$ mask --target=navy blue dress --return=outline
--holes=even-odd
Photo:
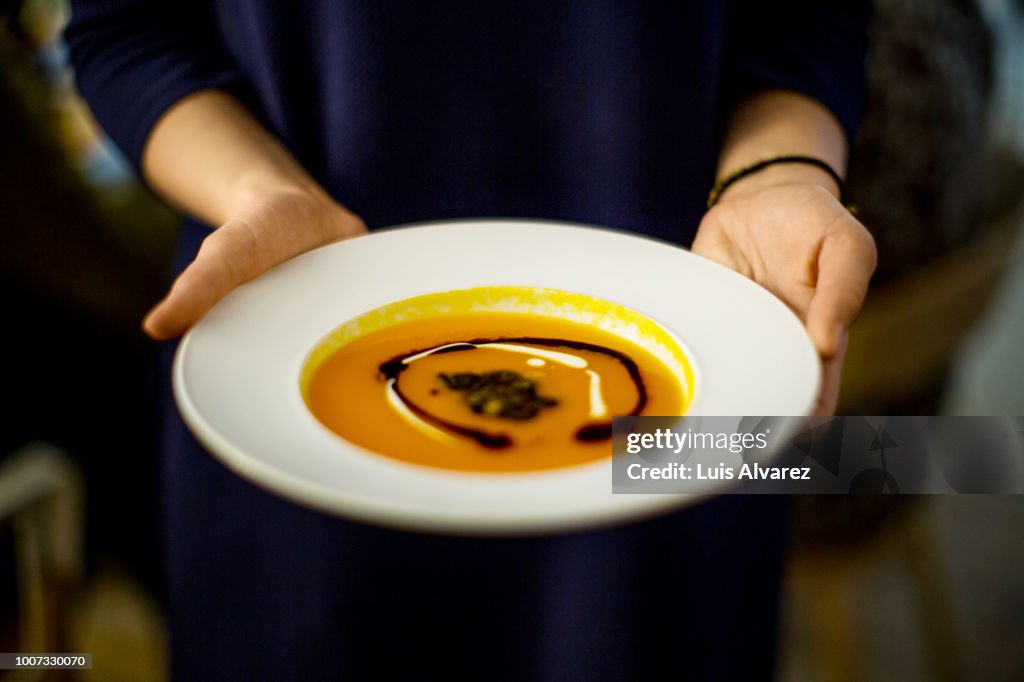
[[[222,88],[243,99],[335,198],[376,227],[421,220],[488,216],[553,218],[605,225],[688,244],[697,228],[713,174],[723,120],[736,100],[762,88],[802,91],[830,108],[850,135],[861,111],[867,4],[799,2],[426,2],[219,0],[210,3],[131,0],[76,0],[66,34],[80,90],[111,137],[136,164],[151,127],[170,104],[201,88]],[[277,498],[237,478],[201,449],[167,407],[166,536],[173,671],[177,679],[398,679],[547,680],[756,679],[771,676],[786,512],[785,499],[732,496],[651,521],[585,533],[526,539],[468,539],[397,532],[326,516]],[[190,261],[208,228],[184,221],[177,267]]]

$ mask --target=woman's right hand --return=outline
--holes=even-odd
[[[320,246],[366,233],[364,221],[334,201],[293,156],[239,101],[223,91],[203,90],[180,99],[161,116],[151,132],[142,155],[142,169],[151,186],[167,200],[216,229],[204,241],[194,261],[177,278],[167,295],[147,314],[142,327],[149,336],[162,341],[182,335],[234,288],[294,256]]]
[[[144,331],[154,339],[165,340],[180,336],[203,317],[214,305],[236,287],[292,257],[317,247],[366,233],[366,227],[360,218],[335,202],[319,188],[289,188],[258,195],[249,200],[225,222],[205,239],[195,259],[179,276],[164,299],[154,306],[143,322]]]

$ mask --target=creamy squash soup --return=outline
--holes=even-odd
[[[310,411],[323,425],[344,439],[377,453],[421,465],[480,472],[522,472],[581,464],[611,455],[611,418],[616,415],[682,415],[692,398],[694,379],[690,362],[670,333],[638,313],[598,299],[554,290],[522,287],[485,287],[422,296],[379,308],[342,325],[316,347],[307,361],[302,376],[303,396]]]

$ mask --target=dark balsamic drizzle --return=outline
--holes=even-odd
[[[596,442],[612,438],[612,424],[609,422],[588,423],[579,428],[575,434],[575,438],[579,441],[584,442]]]
[[[473,350],[486,345],[511,343],[550,347],[561,347],[600,353],[614,358],[625,368],[637,391],[638,399],[627,416],[638,416],[647,404],[647,394],[638,366],[634,360],[622,352],[595,344],[571,340],[537,337],[501,337],[494,339],[474,339],[466,342],[446,343],[432,347],[414,350],[387,360],[379,366],[379,373],[392,382],[391,387],[398,399],[411,411],[422,419],[443,430],[472,439],[484,447],[497,450],[505,449],[514,444],[512,438],[506,434],[487,432],[453,423],[436,416],[407,398],[399,388],[399,377],[408,366],[406,359],[423,354],[430,355]],[[612,425],[610,421],[586,423],[575,432],[575,439],[581,442],[596,442],[610,439],[612,435]]]

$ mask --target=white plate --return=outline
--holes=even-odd
[[[715,492],[722,483],[711,481],[699,495],[613,494],[610,460],[558,470],[517,474],[476,474],[417,466],[367,452],[329,432],[308,412],[299,389],[303,361],[319,340],[346,320],[383,305],[425,293],[492,285],[549,287],[589,295],[631,308],[664,325],[685,343],[699,378],[689,415],[803,415],[809,411],[818,389],[820,366],[814,348],[797,318],[777,299],[739,274],[666,243],[611,231],[557,223],[510,221],[462,221],[399,228],[324,247],[290,260],[232,292],[183,338],[175,359],[173,381],[176,400],[185,421],[206,448],[239,475],[291,500],[322,510],[373,523],[436,532],[494,534],[552,532],[625,521],[680,507]]]

